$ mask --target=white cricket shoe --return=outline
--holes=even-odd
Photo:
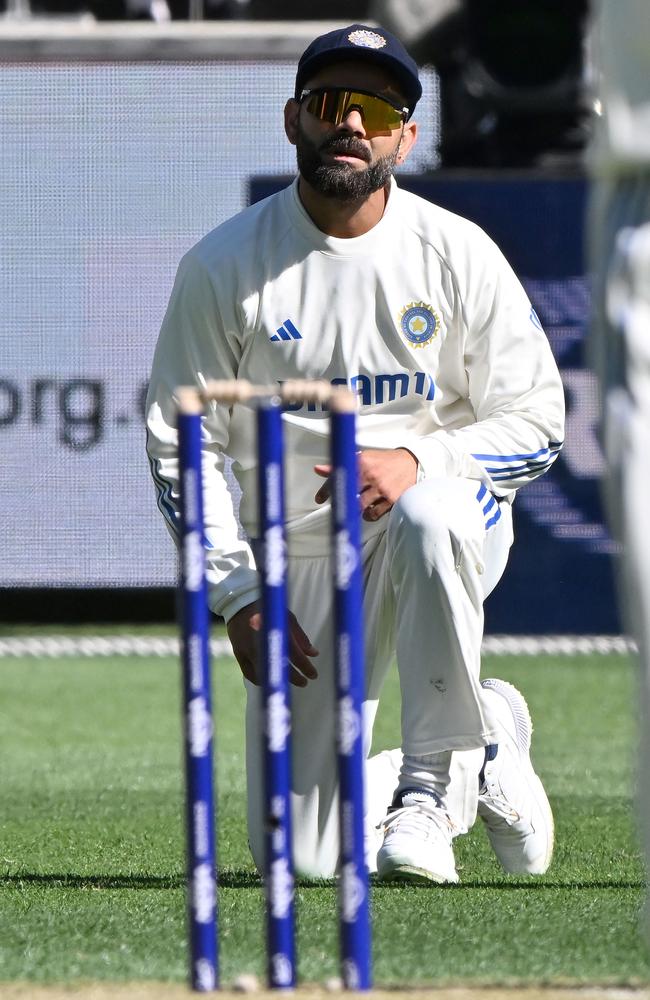
[[[377,854],[377,869],[379,878],[414,882],[457,883],[458,879],[452,846],[454,825],[435,794],[424,789],[414,788],[399,792],[382,824],[385,832],[383,843]]]
[[[491,845],[503,869],[510,874],[543,874],[549,867],[553,850],[554,828],[552,811],[542,783],[534,771],[530,758],[530,748],[533,726],[525,699],[513,685],[499,679],[487,679],[481,682],[493,713],[499,724],[503,734],[498,743],[486,748],[485,762],[479,778],[478,814],[485,823]]]

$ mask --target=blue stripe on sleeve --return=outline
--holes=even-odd
[[[529,461],[540,460],[542,456],[546,457],[552,453],[560,450],[564,442],[549,442],[548,446],[533,453],[529,453],[506,455],[473,453],[474,458],[481,461],[501,462],[522,461]]]
[[[502,474],[506,473],[510,475],[520,475],[529,472],[538,472],[550,466],[554,462],[554,457],[538,462],[530,462],[518,465],[493,467],[489,466],[484,467],[489,474]]]
[[[551,459],[543,463],[530,463],[526,465],[514,467],[502,467],[498,469],[486,469],[494,482],[520,478],[527,475],[539,475],[544,472],[552,466],[557,456],[553,456]]]
[[[163,515],[176,534],[179,514],[171,499],[172,487],[172,483],[161,475],[158,461],[150,458],[151,473],[156,487],[157,497],[157,504]]]

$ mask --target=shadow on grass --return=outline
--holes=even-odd
[[[643,879],[622,880],[610,879],[530,879],[526,878],[507,880],[502,879],[466,881],[460,884],[450,884],[410,885],[402,881],[380,882],[375,877],[371,877],[371,887],[374,892],[390,891],[397,888],[416,892],[429,889],[450,892],[484,889],[537,891],[618,889],[623,890],[643,890],[647,886]],[[21,873],[0,875],[0,885],[34,884],[58,888],[62,887],[102,889],[151,889],[166,890],[184,888],[187,877],[181,873],[167,876],[145,875],[111,875],[105,874],[83,875],[72,873]],[[220,888],[248,889],[261,889],[263,880],[257,873],[246,869],[236,869],[219,872],[218,883]],[[313,879],[297,878],[296,889],[320,889],[333,888],[336,882],[331,879]]]
[[[646,885],[645,880],[587,879],[567,879],[547,880],[534,877],[529,879],[525,877],[520,880],[481,880],[467,881],[457,884],[442,884],[417,885],[396,881],[390,883],[372,882],[373,891],[380,891],[396,887],[414,890],[423,889],[436,889],[451,892],[462,892],[467,890],[488,889],[504,890],[549,891],[614,889],[623,890],[645,889]]]
[[[20,872],[11,874],[0,875],[0,885],[8,885],[33,884],[58,888],[62,887],[123,890],[121,889],[151,889],[166,890],[183,888],[186,883],[186,876],[181,873],[167,876],[146,875],[96,874],[83,875],[74,873],[36,873]],[[256,873],[245,870],[236,870],[219,873],[218,884],[224,888],[261,888],[261,878]]]

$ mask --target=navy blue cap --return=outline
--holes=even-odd
[[[336,29],[314,39],[303,53],[298,64],[296,79],[296,99],[300,98],[306,82],[322,68],[344,59],[354,58],[381,66],[390,72],[400,86],[411,115],[422,93],[417,65],[398,38],[381,27],[371,27],[361,24],[353,24],[345,28]]]

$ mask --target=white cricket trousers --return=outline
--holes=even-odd
[[[366,826],[369,830],[385,816],[397,784],[402,752],[419,755],[454,749],[451,775],[450,810],[462,831],[475,821],[479,771],[483,761],[483,746],[497,741],[483,702],[479,678],[484,599],[502,575],[512,540],[511,508],[507,502],[498,503],[477,480],[429,479],[408,489],[363,547],[366,689],[363,718],[365,751],[368,756],[379,696],[388,668],[396,655],[401,689],[401,751],[381,753],[367,762]],[[320,654],[314,661],[320,676],[305,687],[292,689],[293,812],[294,865],[298,875],[329,878],[335,873],[339,855],[332,599],[330,556],[289,557],[289,603],[293,612]],[[247,682],[246,733],[249,843],[257,867],[264,870],[264,843],[261,690]],[[369,867],[374,871],[376,846],[368,843]]]

